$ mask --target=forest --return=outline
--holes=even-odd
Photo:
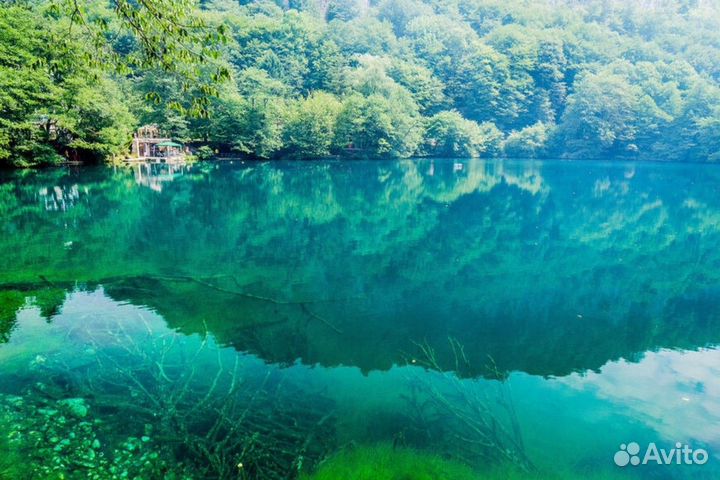
[[[172,138],[192,146],[200,160],[220,153],[255,159],[346,157],[505,157],[713,162],[720,157],[720,6],[709,0],[370,0],[152,0],[92,2],[88,0],[0,0],[0,166],[17,167],[58,164],[68,160],[105,163],[126,157],[134,130],[141,125],[156,123]]]

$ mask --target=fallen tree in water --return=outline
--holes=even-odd
[[[200,339],[172,332],[158,333],[140,314],[138,319],[108,318],[86,324],[79,323],[67,332],[67,340],[87,346],[86,355],[43,359],[38,367],[49,372],[47,385],[33,394],[55,402],[69,396],[90,399],[87,404],[94,412],[124,421],[123,430],[145,432],[152,431],[152,441],[163,448],[168,459],[175,459],[177,465],[169,469],[176,472],[192,472],[193,478],[230,479],[293,479],[305,469],[311,469],[334,448],[334,404],[320,393],[306,391],[298,382],[290,380],[286,371],[278,368],[253,368],[242,355],[230,349],[219,348],[208,334]]]

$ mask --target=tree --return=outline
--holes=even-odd
[[[426,155],[445,157],[478,157],[499,140],[500,133],[491,123],[482,127],[473,121],[464,119],[457,111],[441,112],[429,118],[424,137],[424,151]]]
[[[639,150],[636,141],[641,130],[646,136],[648,129],[652,128],[661,115],[650,98],[645,95],[640,87],[630,83],[620,75],[606,72],[584,75],[576,84],[574,93],[570,96],[558,130],[558,139],[562,144],[561,148],[566,156],[594,158],[612,156],[636,156]],[[637,113],[642,111],[644,116]]]
[[[228,18],[232,40],[232,47],[227,53],[230,63],[238,71],[253,68],[264,71],[271,78],[290,86],[296,94],[307,93],[307,89],[331,84],[333,75],[340,66],[336,46],[322,35],[321,24],[310,15],[291,10],[287,12],[277,9],[275,15],[233,16]],[[328,78],[322,77],[324,73]]]
[[[88,48],[69,35],[59,40],[57,25],[44,23],[34,10],[18,7],[0,8],[0,45],[6,48],[0,49],[0,138],[0,162],[24,166],[39,164],[58,163],[62,158],[102,160],[119,155],[129,143],[134,120],[125,102],[126,97],[117,85],[100,71],[88,68],[84,59]]]
[[[398,50],[398,40],[395,35],[390,24],[383,22],[372,16],[365,16],[346,22],[335,20],[328,24],[328,38],[332,40],[346,58],[351,58],[357,55],[369,54],[379,56],[393,53]]]
[[[385,0],[380,3],[378,15],[379,19],[389,21],[392,25],[397,36],[405,36],[408,24],[415,18],[432,14],[432,8],[428,5],[420,1],[414,0]]]
[[[284,132],[284,146],[287,152],[292,156],[304,158],[321,157],[329,155],[334,142],[337,121],[342,105],[332,94],[317,92],[306,98],[297,100],[289,106]]]
[[[411,99],[398,97],[390,99],[376,93],[366,96],[356,93],[346,99],[339,117],[335,143],[339,149],[349,149],[364,156],[376,156],[407,157],[415,154],[420,143],[422,130],[421,125],[421,120],[418,114],[417,107]]]
[[[366,0],[328,0],[326,11],[326,18],[328,21],[335,20],[341,20],[345,22],[349,21],[364,15],[367,11],[368,3]]]
[[[413,98],[420,108],[422,115],[432,115],[448,105],[449,101],[444,92],[444,85],[428,68],[413,63],[393,60],[387,68],[387,75],[397,83],[405,88],[412,94]]]
[[[116,158],[127,152],[132,136],[135,120],[124,101],[125,97],[115,83],[106,79],[88,84],[78,79],[65,85],[65,101],[59,105],[62,107],[51,116],[56,119],[53,140],[55,146],[69,158],[99,161]]]
[[[61,158],[56,154],[52,154],[42,147],[39,112],[58,94],[58,87],[50,67],[56,64],[57,53],[47,47],[50,45],[47,33],[41,29],[30,10],[19,7],[5,7],[0,9],[0,59],[0,164],[28,165],[41,158],[43,163],[55,163]],[[49,135],[50,125],[47,121],[45,134]]]
[[[438,150],[450,155],[467,155],[482,151],[472,122],[491,140],[484,155],[498,151],[502,131],[506,152],[518,156],[608,157],[674,160],[716,158],[715,126],[720,102],[720,5],[709,2],[651,0],[640,7],[617,0],[466,0],[160,0],[92,2],[88,0],[23,0],[0,3],[0,164],[56,163],[66,157],[102,161],[121,154],[134,126],[155,122],[172,137],[261,158],[318,156],[341,152],[402,156]]]
[[[233,150],[261,158],[270,158],[283,148],[283,131],[286,115],[287,103],[286,99],[289,95],[289,87],[283,83],[270,77],[265,71],[253,68],[247,68],[238,79],[238,92],[241,97],[236,99],[233,107],[236,112],[229,115],[236,117],[238,122],[235,129],[229,132],[228,138],[232,143]]]
[[[468,118],[478,121],[494,120],[499,124],[512,121],[517,117],[519,108],[517,95],[519,91],[504,87],[510,85],[509,62],[507,58],[483,42],[470,27],[447,16],[436,15],[416,18],[407,27],[408,37],[416,56],[424,62],[445,84],[445,93],[453,100],[455,108]]]
[[[547,152],[551,126],[542,122],[538,122],[519,131],[515,131],[510,133],[503,143],[502,148],[503,152],[508,156],[518,158],[532,158],[545,156]]]
[[[92,50],[84,59],[94,68],[115,70],[125,75],[137,69],[153,68],[180,75],[184,79],[183,86],[185,91],[200,92],[191,98],[192,114],[205,115],[208,97],[217,94],[217,83],[230,78],[230,73],[225,63],[216,61],[219,57],[218,47],[227,40],[226,26],[222,23],[211,27],[198,12],[194,0],[169,1],[165,0],[111,0],[107,6],[90,0],[59,0],[47,3],[50,14],[63,17]],[[134,48],[125,53],[119,51],[109,38],[120,36],[124,33],[129,34],[134,41]],[[209,66],[214,71],[209,75],[203,75],[199,66]],[[191,88],[198,82],[201,88]]]

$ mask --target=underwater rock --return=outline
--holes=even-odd
[[[142,446],[141,442],[138,438],[134,437],[128,437],[127,441],[124,444],[124,448],[129,452],[134,452],[141,448]]]
[[[5,395],[5,400],[8,404],[13,406],[18,407],[22,406],[24,402],[22,397],[13,395],[7,395],[6,397]]]
[[[63,407],[67,413],[77,418],[85,418],[88,414],[88,408],[85,403],[85,399],[81,398],[70,398],[68,399],[64,399],[57,402],[59,406]]]
[[[102,423],[92,418],[90,409],[83,398],[71,398],[55,402],[59,410],[65,413],[67,417],[51,412],[46,400],[35,395],[37,389],[27,391],[23,397],[0,394],[0,432],[9,432],[0,436],[0,479],[23,479],[30,478],[53,479],[90,479],[105,480],[165,478],[175,480],[191,480],[199,477],[184,466],[172,460],[172,452],[160,446],[155,450],[151,448],[151,444],[135,437],[118,437],[103,429]],[[10,474],[6,468],[13,467]]]
[[[39,413],[44,416],[49,417],[56,415],[59,411],[55,409],[41,408],[39,409],[38,408],[38,413]]]

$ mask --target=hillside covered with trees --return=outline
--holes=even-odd
[[[667,161],[717,161],[720,151],[720,6],[708,0],[461,0],[295,0],[123,1],[18,0],[0,2],[0,165],[17,166],[58,163],[64,160],[106,161],[125,155],[135,127],[155,122],[173,138],[196,146],[209,145],[201,153],[226,152],[258,158],[312,158],[336,154],[369,157],[447,156],[452,157],[489,156],[636,159]]]

